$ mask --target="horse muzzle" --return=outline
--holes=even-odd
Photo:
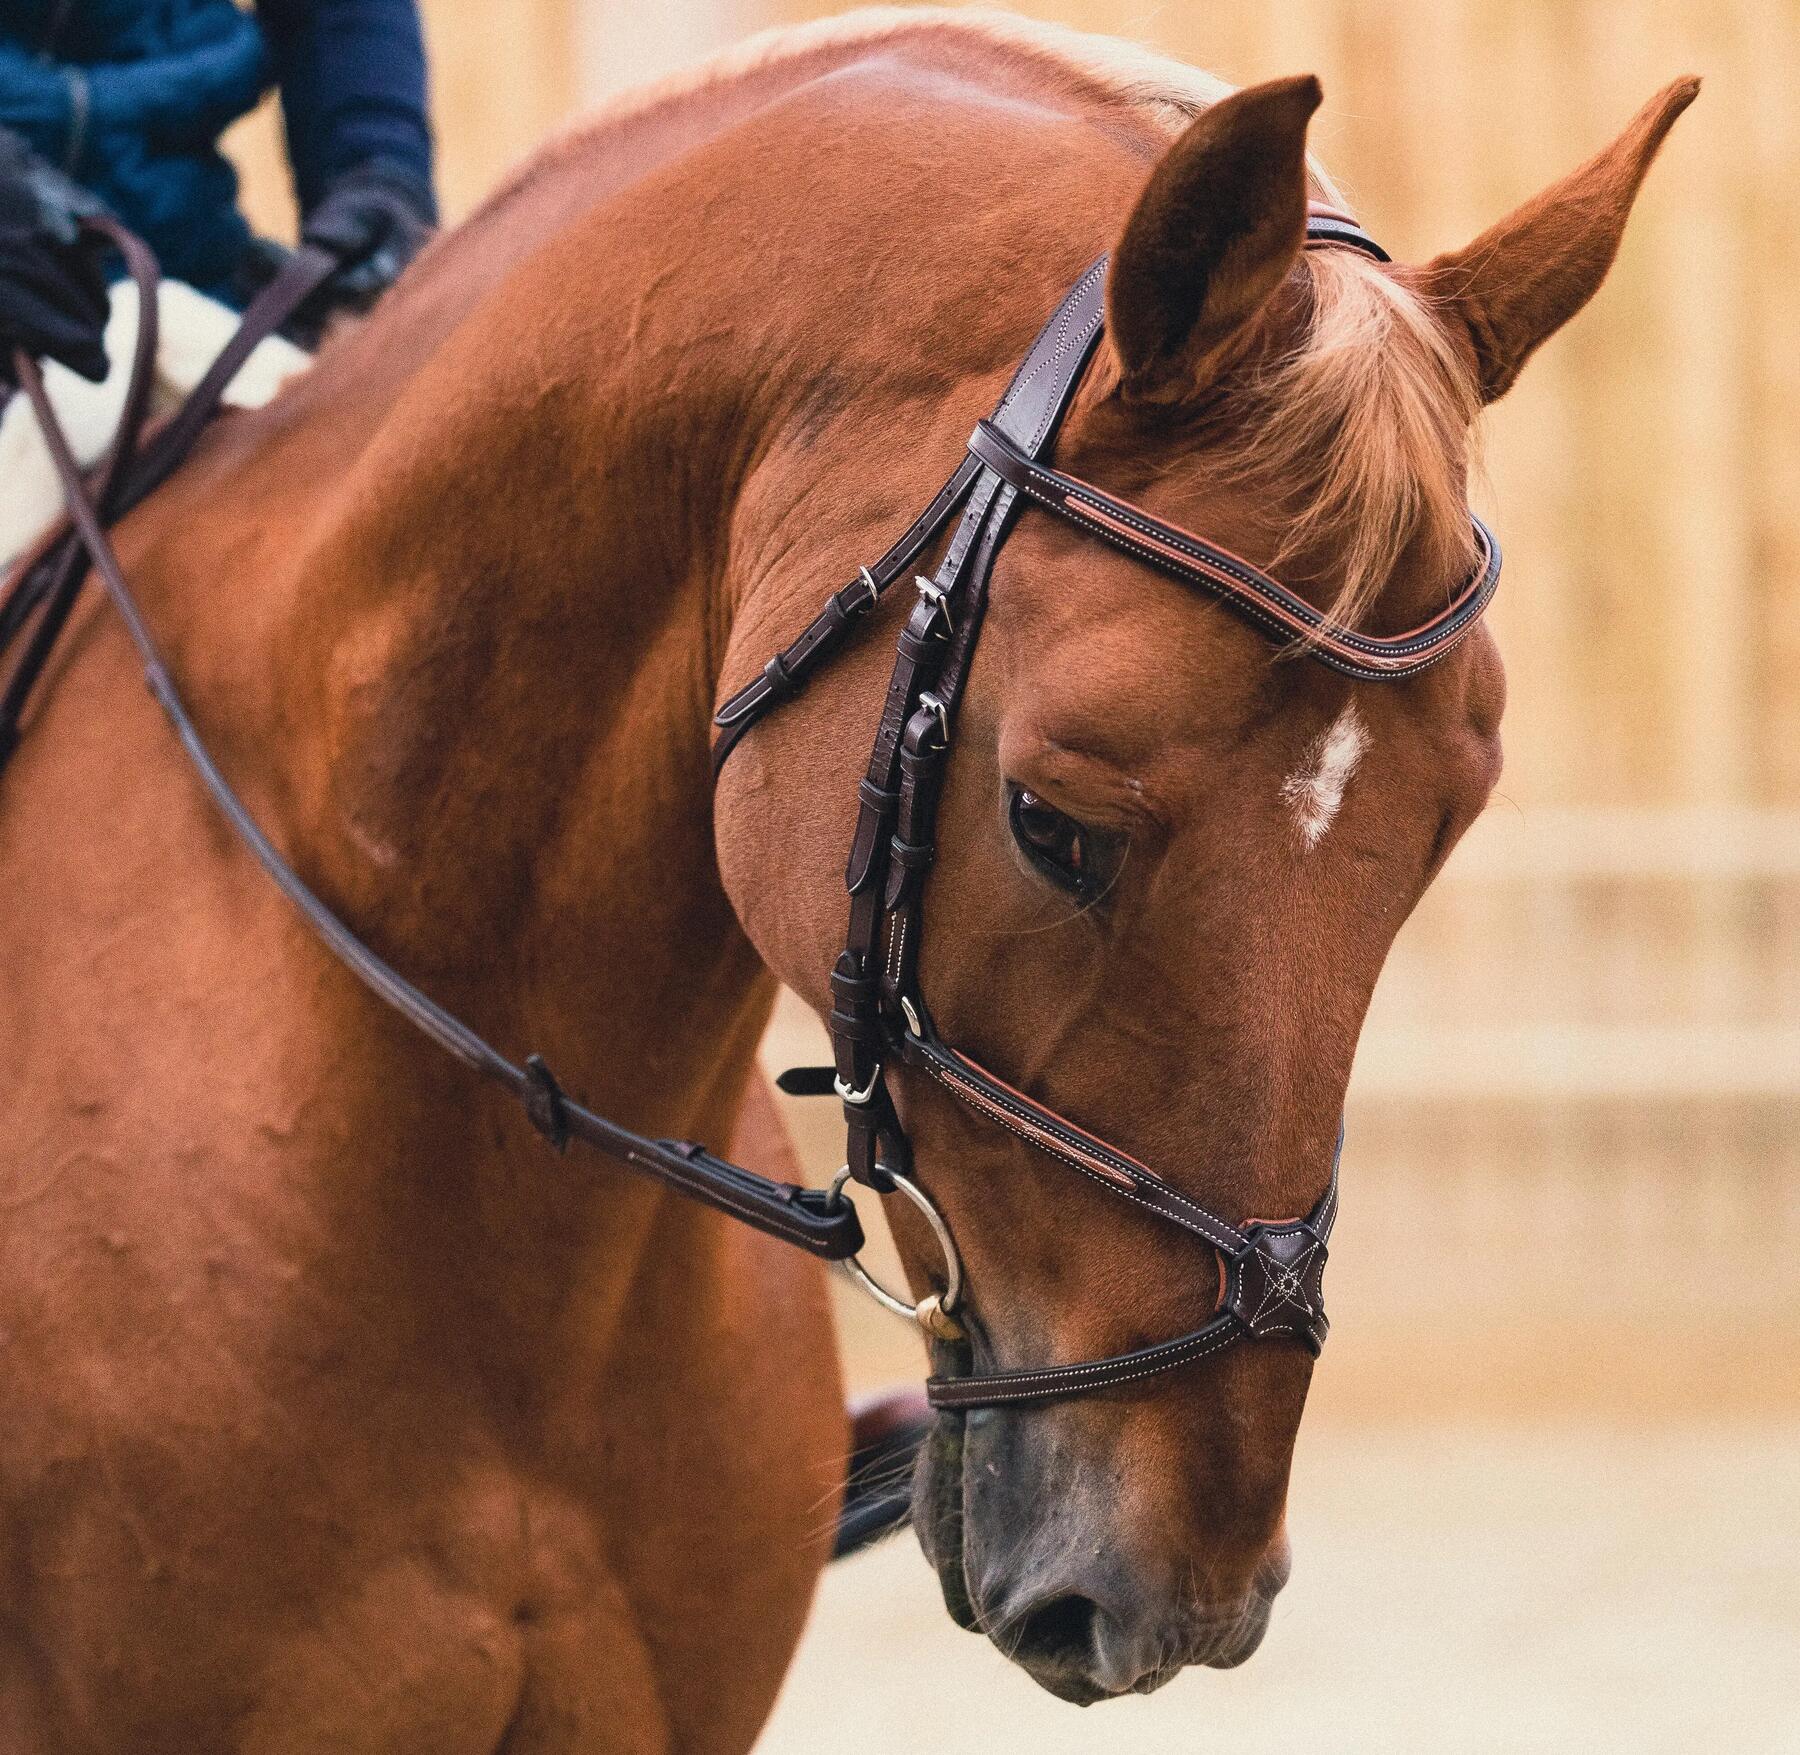
[[[981,1625],[998,1647],[1049,1692],[1072,1703],[1086,1705],[1132,1693],[1152,1693],[1188,1666],[1235,1667],[1256,1652],[1268,1628],[1274,1597],[1286,1572],[1285,1549],[1277,1564],[1261,1566],[1241,1596],[1194,1601],[1182,1590],[1153,1585],[1102,1544],[1089,1543],[1064,1547],[1061,1563],[1027,1567],[1018,1576],[993,1580],[980,1596]]]

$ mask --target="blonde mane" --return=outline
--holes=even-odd
[[[1456,563],[1472,559],[1462,461],[1478,400],[1473,380],[1424,300],[1361,253],[1328,248],[1304,254],[1311,314],[1301,343],[1242,384],[1255,412],[1231,461],[1232,470],[1283,500],[1288,534],[1275,566],[1316,544],[1337,544],[1343,580],[1331,609],[1334,619],[1352,626],[1366,614],[1403,553],[1416,538],[1433,537]],[[1200,113],[1236,89],[1224,80],[1141,44],[983,7],[880,6],[759,32],[678,74],[619,95],[533,157],[484,206],[495,206],[549,163],[579,152],[596,134],[663,106],[699,98],[721,85],[806,57],[940,34],[957,35],[1034,61],[1102,104],[1117,106],[1174,138]],[[1314,195],[1340,210],[1350,205],[1326,171],[1308,155]]]
[[[1203,111],[1236,89],[1218,76],[1187,65],[1147,45],[1038,20],[988,6],[889,6],[865,7],[796,24],[774,26],[751,35],[678,72],[614,95],[535,151],[479,205],[476,215],[506,201],[523,183],[588,145],[598,134],[665,106],[705,96],[709,91],[781,65],[837,50],[890,45],[900,39],[946,34],[1009,50],[1079,83],[1091,95],[1161,127],[1171,140]],[[1343,196],[1316,159],[1308,159],[1317,194],[1331,205],[1344,206]]]

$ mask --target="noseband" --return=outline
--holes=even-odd
[[[1296,1340],[1316,1356],[1327,1330],[1320,1285],[1337,1199],[1337,1151],[1321,1199],[1303,1219],[1227,1223],[1142,1164],[998,1079],[938,1036],[917,978],[924,887],[935,853],[935,819],[962,693],[996,556],[1022,509],[1036,506],[1129,555],[1212,594],[1265,636],[1357,680],[1408,678],[1444,656],[1475,627],[1499,580],[1500,550],[1479,520],[1472,520],[1480,558],[1472,577],[1441,614],[1403,636],[1371,637],[1333,623],[1271,577],[1229,552],[1049,465],[1056,433],[1102,334],[1106,259],[1095,262],[1060,305],[948,482],[895,546],[828,599],[819,616],[716,714],[715,774],[750,727],[802,686],[955,521],[935,573],[914,575],[919,597],[903,629],[864,779],[846,875],[851,900],[847,941],[831,975],[834,1066],[783,1074],[785,1090],[840,1097],[849,1135],[845,1168],[829,1191],[775,1181],[719,1159],[694,1142],[642,1136],[578,1104],[538,1055],[514,1062],[379,958],[299,877],[243,805],[199,736],[115,556],[105,527],[164,480],[216,408],[224,387],[257,340],[277,329],[336,265],[308,250],[252,304],[231,343],[173,419],[141,449],[138,443],[155,356],[156,266],[147,249],[107,221],[90,222],[120,249],[140,293],[141,329],[119,428],[91,494],[29,358],[17,353],[14,368],[44,430],[72,523],[0,596],[0,655],[23,636],[23,653],[0,691],[0,769],[11,754],[26,706],[91,564],[139,653],[147,681],[196,773],[233,831],[327,948],[378,997],[471,1070],[504,1088],[557,1151],[578,1139],[664,1186],[814,1255],[843,1262],[877,1298],[914,1318],[965,1366],[961,1262],[944,1217],[913,1176],[910,1149],[886,1083],[896,1062],[925,1074],[973,1111],[1116,1196],[1194,1236],[1215,1253],[1219,1286],[1211,1317],[1193,1332],[1131,1352],[1072,1364],[932,1377],[928,1394],[941,1409],[1041,1402],[1142,1379],[1247,1340]],[[910,1199],[931,1226],[945,1257],[945,1283],[917,1305],[881,1289],[858,1264],[863,1232],[844,1188],[850,1180]],[[1345,246],[1388,258],[1346,215],[1315,207],[1308,223],[1309,244]]]

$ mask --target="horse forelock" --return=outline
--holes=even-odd
[[[1436,567],[1472,565],[1475,547],[1466,502],[1468,448],[1480,400],[1473,372],[1424,298],[1361,253],[1329,248],[1302,253],[1299,271],[1307,277],[1307,311],[1296,340],[1255,360],[1232,391],[1240,399],[1233,444],[1220,457],[1225,471],[1282,504],[1284,536],[1271,564],[1275,571],[1300,555],[1328,550],[1340,583],[1328,611],[1336,621],[1353,627],[1366,616],[1409,547],[1425,544]]]

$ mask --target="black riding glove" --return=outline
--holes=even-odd
[[[97,200],[43,160],[12,132],[0,127],[0,383],[12,384],[12,354],[17,347],[37,358],[53,358],[96,383],[108,375],[103,333],[109,310],[103,266],[106,244],[81,232],[80,220],[105,211]]]
[[[302,242],[323,248],[338,257],[342,265],[320,291],[321,317],[333,309],[366,310],[390,287],[433,234],[438,216],[431,191],[411,174],[388,164],[372,163],[350,171],[335,181],[306,217],[301,230]]]

